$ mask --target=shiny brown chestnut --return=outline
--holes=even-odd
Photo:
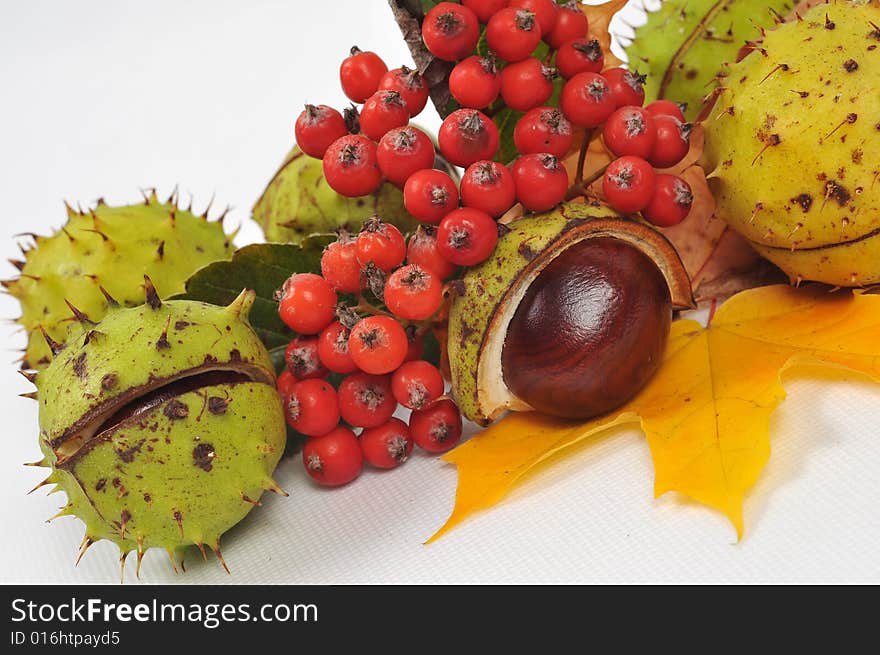
[[[660,366],[671,323],[672,305],[668,283],[653,260],[641,250],[626,242],[612,237],[598,237],[576,243],[553,259],[527,289],[508,327],[501,357],[504,382],[516,396],[538,411],[567,418],[588,418],[608,412],[624,404],[643,388]]]

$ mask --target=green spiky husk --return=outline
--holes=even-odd
[[[730,66],[724,90],[706,124],[706,146],[703,163],[718,204],[717,214],[750,241],[759,253],[782,268],[794,280],[814,280],[841,286],[856,286],[880,282],[880,191],[876,153],[880,147],[880,96],[875,90],[880,74],[880,4],[822,4],[798,19],[768,32],[758,49],[739,63]]]
[[[636,29],[634,41],[626,50],[630,67],[647,75],[646,102],[661,98],[689,105],[685,115],[692,120],[700,113],[704,97],[713,89],[713,81],[720,71],[724,62],[734,61],[745,41],[760,38],[760,28],[772,27],[777,19],[791,10],[794,3],[790,0],[665,0],[658,11],[648,13],[648,23]]]
[[[64,227],[52,236],[35,236],[35,247],[26,251],[20,278],[4,282],[8,292],[19,300],[22,312],[19,321],[29,335],[22,368],[40,369],[48,363],[50,354],[40,331],[42,327],[53,340],[63,342],[72,314],[66,300],[94,321],[102,320],[109,304],[101,291],[101,286],[122,305],[133,306],[143,302],[143,275],[148,275],[167,297],[182,292],[187,278],[198,269],[214,261],[231,257],[233,248],[220,223],[179,208],[171,202],[160,202],[154,191],[144,202],[135,205],[112,207],[101,201],[92,209],[82,212],[68,208],[68,220]]]
[[[418,224],[404,208],[402,191],[388,182],[374,194],[356,198],[342,196],[331,189],[324,179],[321,161],[305,155],[298,147],[294,147],[252,209],[252,217],[261,227],[268,241],[299,244],[306,236],[318,233],[327,233],[342,229],[356,233],[368,217],[376,215],[400,228],[404,233],[414,230]]]
[[[271,476],[284,450],[286,431],[271,359],[246,319],[255,295],[246,291],[228,308],[190,301],[155,302],[133,308],[111,309],[100,324],[73,327],[67,344],[36,377],[40,406],[40,446],[45,458],[40,463],[53,469],[48,480],[69,496],[62,514],[78,516],[86,525],[86,545],[106,538],[118,546],[123,557],[134,549],[140,559],[148,548],[162,548],[178,559],[183,548],[193,544],[219,551],[219,538],[251,510],[266,489],[279,490]],[[167,391],[175,380],[226,372],[225,378],[202,377],[203,384],[155,396],[158,390]],[[134,415],[116,414],[129,400],[149,398],[152,391],[155,399]]]

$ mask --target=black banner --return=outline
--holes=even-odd
[[[141,586],[0,587],[5,633],[0,636],[0,653],[42,651],[79,652],[91,649],[149,650],[157,655],[170,648],[172,653],[183,652],[182,645],[228,652],[231,646],[253,648],[284,645],[325,644],[327,653],[336,653],[342,643],[387,649],[403,636],[426,638],[433,647],[444,641],[470,652],[475,639],[483,643],[521,645],[521,639],[542,640],[542,634],[552,643],[564,636],[574,636],[586,644],[610,637],[625,645],[644,639],[657,639],[656,646],[669,645],[674,634],[717,629],[718,635],[752,631],[767,623],[776,631],[783,627],[785,616],[794,620],[795,629],[831,628],[833,616],[848,608],[848,638],[860,623],[859,614],[872,615],[876,610],[876,589],[844,588],[792,589],[775,588],[527,587],[455,587]]]

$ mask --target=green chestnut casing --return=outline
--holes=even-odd
[[[349,198],[336,193],[324,180],[321,161],[305,154],[297,147],[293,148],[252,209],[252,217],[262,228],[268,241],[300,243],[306,236],[317,233],[329,233],[342,229],[356,233],[368,217],[376,215],[400,228],[404,233],[416,229],[417,223],[405,209],[401,190],[389,183],[383,184],[378,191],[368,196]]]
[[[215,261],[232,257],[231,237],[224,233],[221,220],[209,222],[206,211],[200,217],[176,205],[176,193],[165,202],[160,202],[154,190],[143,203],[116,207],[99,200],[95,206],[83,212],[67,207],[68,220],[64,227],[52,236],[34,236],[35,247],[24,251],[25,261],[14,262],[21,272],[20,277],[3,283],[9,293],[19,300],[23,312],[19,321],[28,333],[28,342],[23,360],[22,369],[40,369],[49,363],[51,353],[41,334],[44,330],[53,340],[63,343],[71,317],[68,301],[96,321],[102,319],[108,307],[102,288],[125,306],[135,306],[143,303],[142,276],[147,274],[167,298],[183,292],[185,280],[199,268]]]
[[[712,90],[713,83],[723,64],[736,58],[737,53],[747,40],[759,37],[761,28],[770,27],[793,8],[794,2],[789,0],[664,0],[658,11],[648,12],[647,24],[636,28],[634,41],[626,49],[631,67],[647,75],[646,102],[661,98],[688,105],[686,114],[691,120],[700,112],[703,98]]]
[[[66,347],[47,340],[56,353],[51,363],[35,377],[39,403],[41,465],[53,469],[44,484],[55,484],[70,500],[58,515],[77,515],[86,525],[81,555],[93,542],[106,538],[119,546],[122,564],[130,551],[137,551],[138,567],[147,548],[165,548],[174,564],[188,545],[212,548],[221,561],[219,538],[258,504],[264,489],[283,493],[271,476],[283,452],[286,435],[283,414],[274,384],[274,371],[269,355],[246,320],[255,294],[245,290],[228,308],[190,301],[161,301],[147,277],[147,304],[133,308],[112,308],[100,323],[92,324],[80,313],[81,324],[72,329]]]
[[[874,2],[821,4],[798,19],[771,29],[743,60],[730,66],[712,115],[706,122],[706,142],[703,164],[717,201],[717,214],[742,235],[762,255],[783,269],[793,281],[812,280],[840,286],[861,286],[880,282],[880,189],[877,153],[880,149],[880,3]]]

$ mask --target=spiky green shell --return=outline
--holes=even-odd
[[[717,200],[718,215],[747,238],[760,253],[784,269],[793,280],[814,280],[842,286],[855,286],[880,282],[880,170],[876,154],[880,149],[880,28],[880,4],[821,4],[799,19],[768,32],[760,47],[739,63],[730,66],[725,87],[706,126],[706,147],[703,162]]]
[[[197,371],[241,369],[245,367],[270,383],[274,376],[272,362],[261,342],[246,320],[253,298],[253,293],[240,296],[234,304],[222,309],[206,303],[179,300],[162,302],[155,308],[147,304],[127,309],[112,309],[97,326],[72,327],[70,342],[36,378],[39,395],[41,437],[53,443],[61,439],[76,426],[81,417],[92,417],[127,394],[140,393],[157,383]]]
[[[500,237],[493,255],[485,262],[468,270],[458,287],[449,315],[448,349],[453,393],[461,411],[470,420],[486,425],[506,410],[528,410],[529,406],[512,394],[504,384],[501,371],[501,353],[509,324],[520,301],[531,283],[552,260],[573,244],[589,238],[607,236],[621,239],[647,253],[657,264],[669,284],[674,306],[681,308],[693,306],[689,279],[673,246],[658,232],[642,224],[622,217],[608,207],[571,202],[548,213],[514,221],[509,232]]]
[[[305,155],[298,147],[294,147],[252,209],[252,217],[261,226],[268,241],[298,243],[309,234],[334,232],[339,229],[357,232],[366,218],[376,215],[400,228],[404,232],[414,230],[417,223],[404,208],[402,192],[390,183],[385,184],[374,194],[356,198],[343,197],[328,186],[324,178],[321,161]]]
[[[648,23],[636,29],[634,41],[626,50],[631,68],[647,75],[646,102],[661,98],[688,105],[686,116],[693,120],[701,110],[703,98],[712,90],[713,80],[720,71],[724,62],[734,61],[745,41],[760,38],[759,28],[774,26],[774,21],[791,10],[794,3],[790,0],[665,0],[658,11],[648,13]]]
[[[134,550],[141,556],[153,547],[176,553],[176,559],[182,559],[182,549],[193,544],[219,551],[220,537],[249,513],[266,489],[276,488],[271,476],[284,449],[285,426],[275,389],[263,383],[241,383],[233,385],[220,385],[184,394],[106,433],[100,441],[55,470],[52,479],[68,494],[69,513],[83,520],[88,541],[112,540],[124,555]],[[222,415],[205,410],[206,400],[212,398],[230,402]],[[169,418],[168,406],[172,401],[187,409],[187,417],[180,419]]]
[[[228,308],[191,301],[160,301],[153,295],[148,304],[133,308],[111,310],[102,322],[77,333],[36,378],[40,408],[40,445],[45,457],[41,464],[53,468],[49,480],[68,494],[69,502],[63,513],[77,516],[86,524],[86,544],[105,538],[116,543],[123,555],[136,549],[139,559],[148,548],[157,547],[173,553],[193,544],[218,549],[220,536],[239,521],[257,504],[264,489],[279,490],[271,477],[285,446],[286,431],[270,357],[246,320],[255,295],[246,291]]]
[[[48,363],[50,353],[40,332],[41,327],[55,340],[63,342],[72,315],[65,299],[96,322],[103,318],[108,306],[101,287],[123,305],[131,306],[143,303],[143,275],[148,275],[167,297],[183,292],[186,279],[199,268],[214,261],[231,257],[233,248],[220,223],[195,215],[172,204],[159,202],[154,192],[145,202],[136,205],[113,207],[100,201],[93,209],[81,213],[69,208],[67,224],[53,236],[35,236],[35,247],[26,251],[20,278],[4,283],[9,293],[19,300],[22,312],[20,322],[28,332],[28,342],[22,368],[40,369]]]

